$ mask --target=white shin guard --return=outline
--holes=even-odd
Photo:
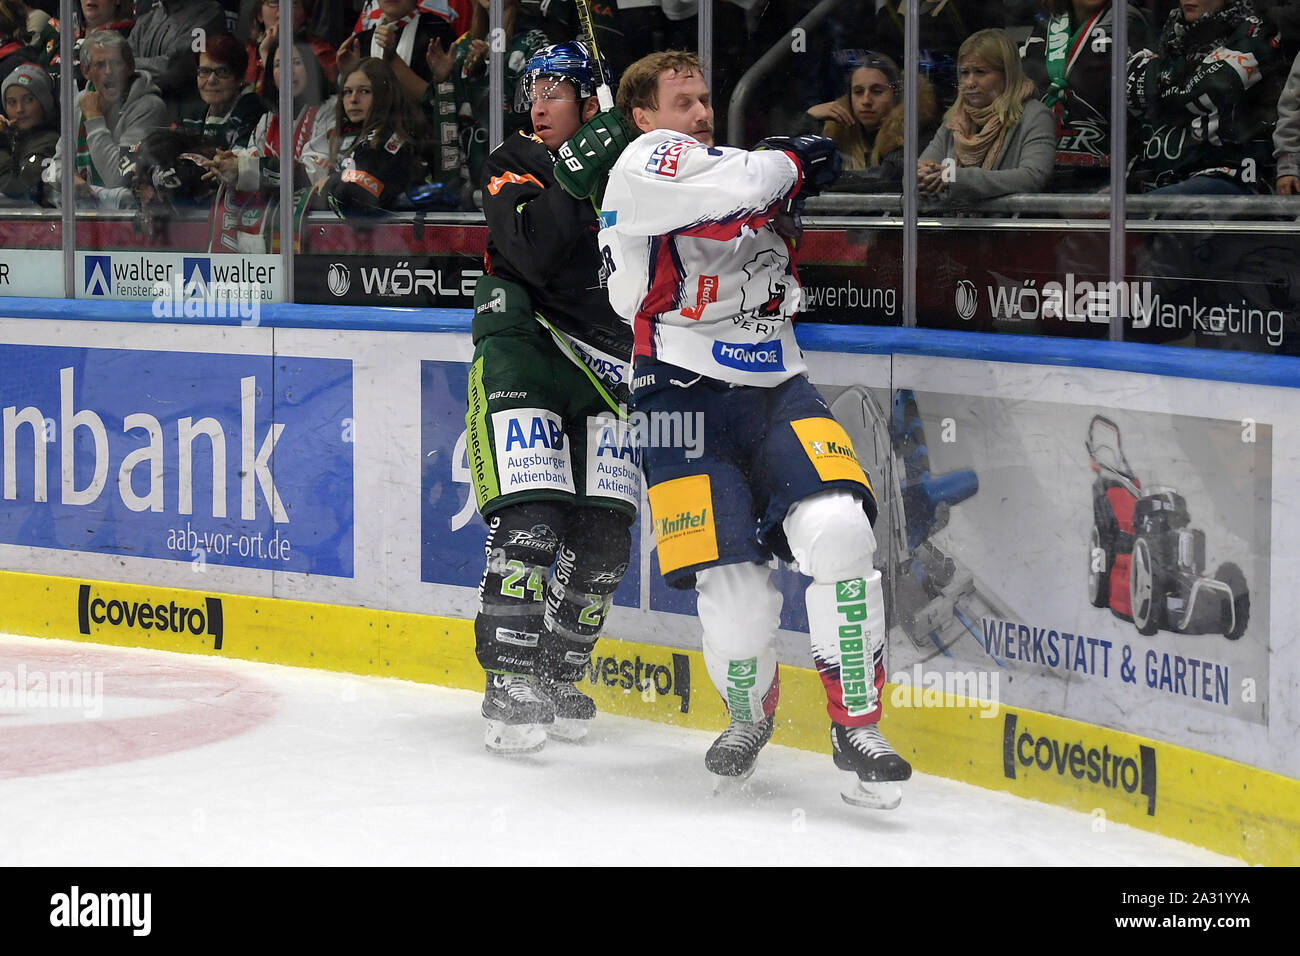
[[[703,655],[711,680],[725,700],[733,721],[754,722],[765,718],[765,700],[776,676],[777,665],[773,644],[778,626],[782,597],[770,581],[770,570],[764,565],[741,563],[706,569],[697,574],[698,614],[703,626]]]

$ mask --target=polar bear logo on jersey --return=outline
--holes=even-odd
[[[764,250],[743,267],[746,277],[742,287],[742,299],[741,308],[743,313],[766,317],[779,315],[789,287],[787,270],[788,258],[776,250]]]

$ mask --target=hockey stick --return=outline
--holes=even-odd
[[[601,112],[614,109],[614,101],[602,63],[602,59],[596,39],[589,6],[587,0],[575,0],[576,7],[584,40],[589,46],[593,58],[597,81],[597,97]]]

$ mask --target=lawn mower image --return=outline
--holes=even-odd
[[[859,386],[842,393],[832,404],[832,412],[848,431],[861,461],[873,481],[880,513],[876,526],[878,548],[876,564],[886,575],[886,616],[891,636],[904,634],[915,644],[949,656],[949,647],[964,636],[975,640],[985,650],[978,622],[984,617],[1008,620],[1014,615],[966,567],[931,539],[947,525],[952,507],[978,493],[978,476],[970,468],[937,475],[931,471],[925,432],[913,390],[895,390],[889,415],[869,390]]]
[[[1212,576],[1205,572],[1206,550],[1204,532],[1190,527],[1190,517],[1184,497],[1170,487],[1143,488],[1123,452],[1119,427],[1107,417],[1096,415],[1091,419],[1085,444],[1096,476],[1091,490],[1094,518],[1089,552],[1088,597],[1095,608],[1108,607],[1115,616],[1132,621],[1141,635],[1150,635],[1161,629],[1187,634],[1221,633],[1230,640],[1237,640],[1246,632],[1249,616],[1249,594],[1244,574],[1235,563],[1223,563]]]

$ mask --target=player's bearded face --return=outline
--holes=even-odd
[[[667,129],[689,135],[708,146],[713,146],[713,112],[709,91],[701,75],[693,70],[688,72],[666,71],[658,77],[657,108],[634,107],[634,119],[643,133],[658,129]]]

